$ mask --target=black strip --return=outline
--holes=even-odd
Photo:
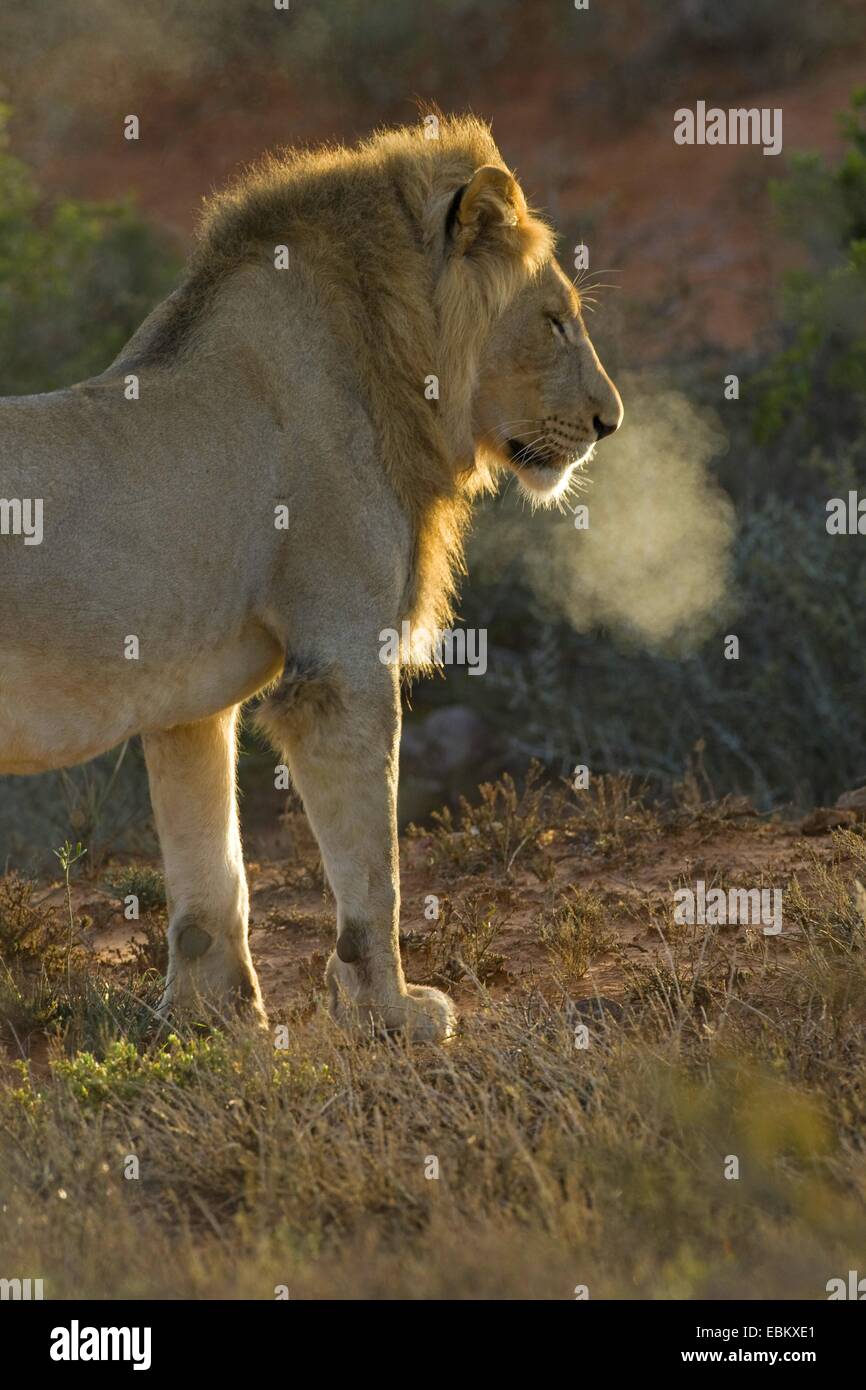
[[[458,188],[453,196],[446,215],[445,226],[445,234],[447,240],[450,236],[454,226],[464,193],[469,184],[467,184]]]

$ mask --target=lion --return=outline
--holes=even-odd
[[[554,260],[552,230],[530,206],[484,123],[474,118],[441,118],[433,140],[429,124],[381,131],[362,143],[268,156],[206,204],[194,252],[180,287],[147,318],[107,371],[66,390],[0,401],[0,445],[7,520],[38,505],[40,537],[4,526],[0,548],[0,772],[35,773],[87,760],[138,733],[142,739],[167,888],[169,960],[163,1009],[221,1011],[239,1003],[265,1019],[248,940],[248,897],[236,798],[236,736],[241,706],[258,696],[256,717],[290,772],[317,840],[336,903],[336,944],[325,971],[330,1008],[339,1023],[439,1041],[453,1033],[456,1010],[444,992],[406,983],[400,957],[397,792],[402,677],[430,663],[429,637],[450,619],[473,500],[510,469],[530,499],[549,504],[564,494],[576,469],[622,421],[622,404],[587,335],[578,292]],[[380,633],[407,625],[412,636],[396,661],[382,661]]]

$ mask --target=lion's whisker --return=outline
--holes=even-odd
[[[530,418],[521,420],[515,419],[493,427],[481,436],[482,440],[489,435],[495,433],[499,434],[502,438],[506,437],[509,430],[516,426],[537,424],[537,420]]]
[[[521,461],[522,456],[532,449],[545,437],[546,431],[542,430],[538,435],[523,446],[513,457],[513,461],[517,462]]]

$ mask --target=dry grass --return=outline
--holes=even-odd
[[[781,951],[756,932],[745,944],[714,928],[686,929],[646,966],[632,971],[621,1017],[591,1017],[586,1048],[579,1042],[573,1010],[524,987],[493,1003],[482,978],[496,956],[496,886],[523,836],[515,818],[499,846],[490,888],[446,911],[428,949],[430,975],[447,979],[458,960],[476,982],[477,1005],[447,1048],[420,1048],[384,1038],[361,1042],[340,1035],[319,1007],[272,1022],[289,1024],[285,1048],[238,1025],[168,1037],[155,1019],[156,975],[110,981],[49,963],[35,979],[5,930],[0,1018],[17,1011],[17,1031],[4,1033],[9,1055],[49,1036],[30,1062],[8,1062],[0,1089],[0,1237],[4,1275],[43,1277],[48,1297],[271,1297],[286,1284],[292,1297],[571,1298],[576,1284],[588,1284],[592,1297],[713,1298],[825,1297],[826,1280],[861,1266],[866,1234],[866,930],[857,906],[856,879],[865,877],[866,846],[860,836],[837,836],[838,854],[791,892],[792,925]],[[577,891],[547,908],[538,923],[565,994],[607,944],[603,905],[590,894]],[[599,835],[630,835],[642,812],[627,805],[594,811]],[[739,1160],[739,1179],[725,1178],[733,1155]]]
[[[499,929],[496,903],[482,891],[466,894],[462,903],[455,907],[447,898],[442,902],[438,919],[420,942],[424,976],[419,982],[447,988],[465,977],[481,983],[495,975],[503,965],[503,958],[494,948]]]
[[[509,878],[518,860],[543,882],[551,878],[552,866],[545,845],[549,818],[561,801],[561,793],[544,781],[541,765],[534,761],[520,789],[508,773],[495,783],[483,783],[479,788],[479,803],[473,806],[462,796],[457,824],[449,808],[433,814],[434,829],[432,834],[410,826],[409,836],[430,836],[430,867],[463,873],[482,873],[489,877]]]
[[[555,983],[567,993],[585,977],[593,961],[607,952],[614,943],[614,938],[606,927],[606,911],[603,903],[597,894],[573,887],[568,894],[564,895],[543,922],[540,937],[547,951]]]

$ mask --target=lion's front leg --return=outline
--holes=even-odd
[[[337,943],[326,971],[332,1013],[340,1023],[367,1029],[373,1024],[410,1033],[414,1038],[439,1041],[453,1032],[456,1011],[446,995],[432,988],[406,984],[399,953],[399,867],[396,812],[400,718],[399,688],[394,670],[380,665],[367,682],[349,685],[339,674],[292,670],[259,712],[259,722],[284,754],[319,845],[328,878],[337,900]]]

